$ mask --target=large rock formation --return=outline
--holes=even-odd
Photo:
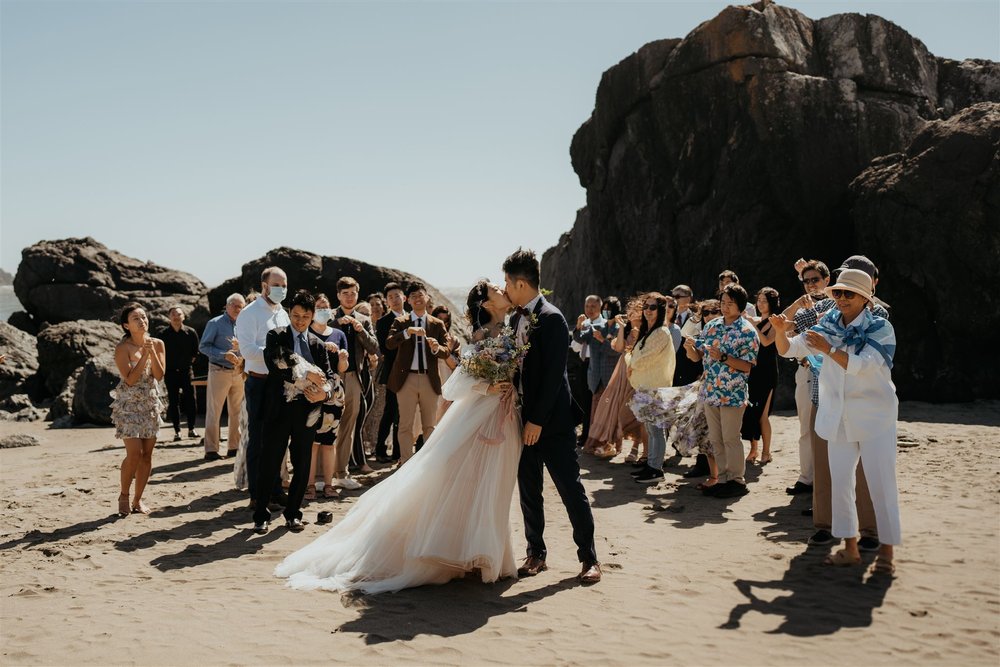
[[[729,7],[682,39],[651,42],[603,74],[593,113],[574,136],[570,150],[573,167],[587,191],[587,206],[578,213],[572,230],[543,255],[542,282],[562,308],[576,314],[587,292],[627,295],[650,289],[666,290],[683,281],[704,297],[714,292],[718,271],[733,268],[751,291],[770,284],[790,300],[802,292],[791,265],[800,256],[820,258],[835,267],[848,255],[861,251],[884,265],[889,259],[867,245],[850,215],[850,183],[877,157],[902,151],[928,121],[943,117],[985,97],[1000,102],[1000,65],[987,61],[938,61],[921,42],[881,17],[843,14],[814,21],[795,10],[765,2],[750,6]],[[933,304],[934,311],[960,320],[967,315],[952,300]],[[906,286],[885,279],[879,292],[891,303]],[[926,332],[900,330],[901,349]],[[917,396],[916,387],[904,380],[899,388],[901,396]],[[942,387],[931,394],[936,399],[960,398]],[[987,231],[994,239],[999,232],[995,223]],[[900,379],[916,377],[901,367]],[[925,245],[923,257],[934,251]]]
[[[37,347],[35,338],[9,324],[0,322],[0,353],[5,354],[5,360],[0,366],[0,402],[16,393],[25,391],[29,379],[36,374],[39,366]]]
[[[199,329],[207,319],[206,285],[192,275],[134,259],[110,249],[89,237],[40,242],[24,249],[14,280],[15,294],[35,322],[56,323],[82,319],[112,321],[120,307],[131,300],[143,303],[155,323],[167,324],[167,309],[176,304],[182,305],[188,313],[189,323]]]
[[[1000,262],[1000,103],[983,103],[965,109],[948,120],[929,123],[912,141],[905,151],[878,159],[850,185],[856,197],[853,213],[858,244],[881,258],[880,289],[892,303],[897,336],[906,342],[898,346],[894,378],[912,399],[931,400],[942,396],[958,400],[1000,395],[996,381],[1000,366],[992,352],[1000,325],[1000,294],[992,288]]]
[[[105,354],[113,355],[115,347],[122,337],[122,329],[116,324],[107,321],[77,320],[49,326],[38,335],[38,373],[48,392],[53,395],[59,394],[68,378],[78,369],[84,366],[90,359]]]
[[[287,273],[289,290],[307,289],[317,293],[325,293],[331,300],[333,306],[337,307],[336,284],[341,277],[350,276],[358,280],[361,288],[361,299],[374,292],[380,292],[386,283],[394,281],[404,286],[414,281],[425,282],[434,305],[446,305],[453,313],[454,328],[460,335],[468,331],[463,317],[464,305],[458,310],[441,292],[418,277],[402,271],[373,265],[352,258],[322,256],[296,249],[282,247],[270,251],[264,256],[244,264],[240,276],[228,280],[208,292],[208,299],[212,313],[219,313],[224,309],[226,297],[235,292],[246,294],[252,291],[259,291],[261,286],[260,276],[263,269],[269,266],[278,266]]]
[[[87,361],[80,372],[76,381],[72,407],[74,421],[105,425],[111,425],[111,393],[118,385],[121,379],[114,361],[113,355],[103,354]]]

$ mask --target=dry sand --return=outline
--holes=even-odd
[[[997,493],[1000,470],[1000,402],[963,405],[903,404],[899,464],[904,543],[898,550],[895,580],[873,579],[862,569],[830,569],[819,564],[827,549],[805,547],[812,521],[800,515],[809,502],[783,493],[797,474],[796,419],[775,416],[775,462],[750,472],[752,494],[737,500],[704,499],[673,469],[656,489],[631,483],[626,465],[583,457],[584,479],[593,501],[605,579],[593,588],[580,588],[568,522],[552,486],[548,486],[550,570],[534,578],[488,585],[467,580],[349,602],[332,593],[288,591],[271,573],[276,562],[326,529],[313,523],[297,536],[278,527],[265,536],[252,535],[245,495],[232,489],[231,461],[203,462],[201,448],[190,443],[158,445],[146,501],[154,511],[148,516],[115,517],[118,469],[124,451],[110,429],[46,430],[44,424],[0,423],[0,434],[31,433],[43,440],[40,447],[0,450],[2,498],[6,508],[0,534],[2,664],[18,664],[520,664],[738,664],[742,665],[901,664],[997,665],[1000,658],[1000,516]],[[354,503],[348,500],[315,502],[304,511],[311,522],[319,509],[332,509],[337,521]],[[515,549],[524,547],[517,506],[513,510]]]

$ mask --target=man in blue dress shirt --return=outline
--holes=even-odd
[[[239,418],[244,395],[244,380],[232,342],[235,337],[235,321],[245,305],[245,299],[240,293],[233,293],[227,299],[224,313],[212,319],[207,323],[200,341],[199,351],[209,359],[205,432],[205,460],[212,461],[220,459],[220,423],[222,407],[226,403],[229,423],[227,456],[235,456],[240,442],[240,429]]]

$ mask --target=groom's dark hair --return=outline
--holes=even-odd
[[[519,249],[507,257],[502,266],[502,270],[513,279],[518,279],[523,280],[537,290],[540,282],[540,269],[538,260],[534,251],[517,248]]]

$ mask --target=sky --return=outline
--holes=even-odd
[[[124,254],[193,273],[211,286],[238,274],[242,264],[282,245],[326,255],[340,255],[412,272],[439,287],[470,285],[480,276],[499,278],[502,259],[519,245],[543,252],[569,230],[586,195],[570,165],[569,146],[574,132],[590,115],[601,73],[651,40],[683,36],[729,2],[253,2],[0,0],[0,266],[14,273],[23,248],[40,240],[89,235]],[[843,1],[835,2],[786,1],[814,19],[842,12],[878,13],[921,39],[936,56],[1000,59],[1000,2],[994,0]]]

